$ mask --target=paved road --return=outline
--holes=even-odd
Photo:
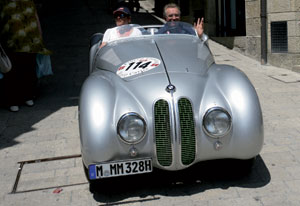
[[[263,149],[250,176],[242,177],[233,176],[226,173],[224,167],[224,162],[214,162],[219,166],[217,171],[209,164],[200,165],[197,172],[193,170],[174,174],[162,174],[150,176],[145,180],[128,178],[120,182],[111,181],[109,185],[105,183],[98,193],[90,193],[82,168],[80,157],[24,164],[20,178],[14,194],[11,194],[18,171],[18,162],[39,159],[75,155],[80,154],[77,109],[80,87],[87,75],[89,37],[96,32],[102,32],[113,24],[111,17],[106,11],[104,1],[88,0],[47,1],[40,9],[42,25],[46,44],[54,53],[52,57],[54,75],[40,80],[39,95],[33,108],[22,106],[18,113],[12,113],[0,107],[0,205],[20,205],[24,206],[41,205],[198,205],[210,206],[225,205],[261,206],[288,205],[293,206],[300,205],[300,105],[300,74],[283,69],[270,66],[261,66],[260,63],[211,41],[209,43],[217,63],[224,64],[230,64],[238,67],[245,72],[256,88],[262,105],[265,127],[265,141]],[[139,14],[133,15],[133,21],[140,24],[157,24],[158,20],[142,10]],[[140,1],[146,7],[151,7],[152,1]]]

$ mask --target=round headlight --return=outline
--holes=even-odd
[[[137,114],[135,113],[128,113],[124,115],[120,118],[120,119],[117,126],[117,131],[122,140],[123,140],[128,143],[137,143],[140,141],[141,141],[145,134],[146,130],[146,123],[144,119]]]
[[[224,136],[230,131],[232,123],[231,118],[231,117],[227,111],[222,108],[216,107],[208,110],[205,115],[203,121],[203,127],[206,134],[212,137],[216,138]]]

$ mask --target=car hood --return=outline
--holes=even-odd
[[[135,80],[156,74],[161,74],[166,75],[169,79],[172,73],[180,73],[203,76],[207,73],[208,69],[214,61],[212,54],[205,43],[196,37],[188,35],[174,35],[164,35],[144,36],[115,41],[116,42],[111,42],[106,46],[98,51],[96,55],[95,62],[96,69],[106,70],[115,73],[124,81],[131,81]]]

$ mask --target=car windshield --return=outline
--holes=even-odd
[[[158,30],[156,33],[157,34],[185,34],[192,35],[196,36],[196,32],[194,28],[191,24],[184,22],[176,21],[172,21],[174,22],[168,22],[160,28]]]
[[[197,35],[192,25],[188,23],[176,21],[177,22],[167,22],[166,24],[162,25],[147,26],[143,26],[136,24],[131,24],[119,26],[113,28],[111,33],[112,37],[110,41],[114,40],[118,40],[125,37],[137,37],[147,35],[158,35],[179,34],[184,34],[196,36]]]

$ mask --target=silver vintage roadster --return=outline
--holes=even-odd
[[[254,88],[244,73],[232,66],[215,64],[214,59],[205,40],[200,39],[191,25],[186,23],[179,22],[160,26],[150,26],[128,25],[117,28],[121,37],[109,42],[100,49],[103,34],[96,34],[91,38],[89,75],[82,86],[79,105],[79,121],[81,148],[83,164],[88,180],[92,182],[98,179],[152,172],[154,168],[173,171],[185,169],[201,161],[221,159],[239,159],[251,164],[256,156],[260,153],[263,143],[263,126],[262,113],[258,97]],[[140,34],[133,37],[129,35],[125,37],[121,34],[130,34],[132,29],[140,29]]]

